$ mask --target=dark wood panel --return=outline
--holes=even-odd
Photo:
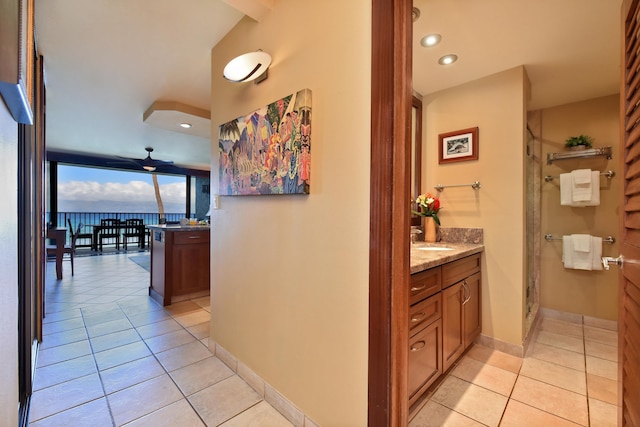
[[[622,164],[625,179],[622,203],[624,215],[620,222],[622,239],[619,251],[626,261],[620,270],[619,301],[619,317],[618,374],[619,378],[618,399],[619,412],[618,421],[623,426],[640,426],[640,361],[637,344],[640,340],[640,292],[638,288],[640,281],[640,215],[638,211],[638,177],[640,173],[639,149],[640,141],[640,126],[638,126],[638,115],[634,113],[640,101],[640,75],[637,64],[639,45],[638,34],[640,30],[638,24],[639,0],[622,0],[622,14],[625,32],[622,63],[626,65],[620,80],[628,84],[621,84],[621,111],[625,111],[625,116],[621,120],[621,129],[628,131],[623,134],[624,160]]]
[[[404,0],[372,0],[371,137],[369,304],[368,411],[368,426],[403,427],[408,424],[408,339],[409,228],[410,164],[411,74],[412,65],[411,50],[412,31],[411,3]]]

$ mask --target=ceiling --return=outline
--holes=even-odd
[[[141,158],[145,157],[144,147],[153,146],[153,158],[173,161],[183,167],[208,169],[210,165],[209,137],[171,130],[171,113],[157,119],[161,124],[143,120],[144,113],[157,101],[181,104],[200,110],[210,110],[210,53],[212,48],[245,14],[228,4],[252,3],[261,5],[265,0],[35,0],[37,42],[39,51],[44,56],[47,91],[47,145],[49,149]],[[414,24],[414,88],[424,95],[525,64],[532,85],[531,110],[617,93],[619,74],[619,15],[621,0],[414,0],[414,5],[421,10],[421,16]],[[419,46],[419,39],[432,31],[443,35],[441,44],[428,50]],[[450,67],[437,65],[438,57],[448,53],[456,53],[460,59]]]
[[[414,0],[414,6],[421,10],[420,16],[413,24],[414,36],[413,75],[414,89],[423,95],[519,66],[524,64],[531,83],[531,96],[529,111],[617,93],[620,74],[620,0]],[[430,33],[439,33],[442,37],[441,44],[431,48],[420,47],[420,38]],[[459,56],[458,62],[448,66],[440,66],[437,61],[440,57],[452,53]]]

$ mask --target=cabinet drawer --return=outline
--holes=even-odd
[[[442,266],[442,287],[443,289],[479,271],[480,271],[480,254],[476,254],[451,262]]]
[[[410,406],[418,400],[423,393],[442,373],[442,334],[441,329],[443,320],[439,319],[421,330],[409,340],[408,380],[409,400]]]
[[[409,312],[409,320],[410,336],[416,333],[423,327],[431,323],[441,317],[442,313],[442,298],[440,292],[410,307]]]
[[[409,304],[412,305],[421,300],[435,294],[441,290],[441,267],[436,267],[425,271],[411,275],[410,282],[410,293]]]
[[[210,241],[210,235],[209,231],[200,231],[194,232],[189,231],[179,232],[174,232],[174,244],[187,244],[206,243]]]

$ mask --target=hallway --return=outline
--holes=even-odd
[[[293,425],[259,394],[207,348],[209,333],[209,296],[181,302],[163,308],[148,297],[149,273],[127,255],[106,255],[75,258],[75,276],[71,276],[69,262],[64,262],[65,274],[63,281],[56,281],[54,263],[47,263],[46,294],[46,316],[43,327],[44,336],[39,351],[29,418],[31,427],[56,426],[223,426],[227,427],[255,425],[276,427]]]

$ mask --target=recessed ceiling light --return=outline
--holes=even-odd
[[[191,128],[193,126],[189,123],[183,122],[184,123],[180,123],[180,127],[187,129]]]
[[[438,60],[438,63],[442,65],[449,65],[457,61],[458,58],[457,55],[453,54],[449,54],[442,57]]]
[[[439,34],[428,34],[422,38],[420,42],[423,47],[431,47],[437,45],[441,40],[441,35]]]

